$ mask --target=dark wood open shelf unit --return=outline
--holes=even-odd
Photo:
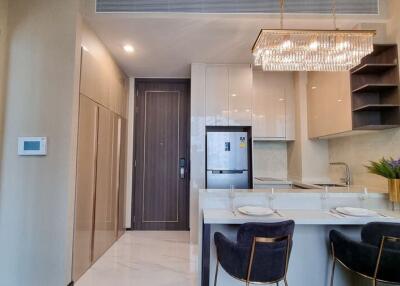
[[[362,59],[361,63],[350,71],[351,86],[352,94],[352,108],[353,130],[376,130],[392,128],[400,126],[400,105],[399,82],[398,53],[396,44],[384,44],[382,45],[374,45],[374,52]]]

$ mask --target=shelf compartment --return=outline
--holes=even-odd
[[[390,129],[400,127],[400,123],[399,125],[386,125],[376,124],[378,125],[370,124],[372,125],[367,125],[355,127],[352,129],[357,130],[379,130]]]
[[[369,84],[365,84],[353,90],[352,89],[352,93],[371,92],[376,92],[383,91],[396,88],[398,87],[398,84],[390,83],[367,83]]]
[[[366,63],[357,67],[351,71],[351,74],[357,74],[376,73],[381,73],[393,68],[397,67],[397,64],[393,63],[386,63],[388,64],[380,63]]]
[[[353,111],[377,111],[389,109],[396,108],[400,108],[400,105],[396,104],[365,104],[365,105],[358,107],[354,108]]]

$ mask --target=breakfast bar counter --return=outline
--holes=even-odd
[[[213,239],[215,231],[221,232],[229,238],[235,240],[239,225],[249,222],[276,222],[284,220],[292,220],[296,223],[293,239],[293,244],[288,273],[288,283],[292,286],[317,286],[328,285],[331,263],[329,241],[329,232],[333,229],[338,230],[353,238],[359,238],[361,226],[373,221],[400,222],[400,212],[392,210],[386,194],[382,192],[373,193],[351,192],[331,192],[327,194],[319,190],[305,192],[281,191],[271,194],[270,190],[259,191],[245,190],[234,192],[227,190],[212,191],[204,189],[200,194],[200,214],[202,227],[199,234],[200,238],[201,255],[199,255],[201,272],[199,284],[203,286],[213,285],[216,265],[216,251]],[[377,215],[372,217],[362,217],[346,216],[331,210],[338,206],[361,207],[377,211]],[[335,285],[364,285],[364,281],[338,266],[335,277]],[[268,216],[252,216],[243,214],[238,211],[238,207],[245,205],[268,206],[277,211]],[[232,278],[222,270],[219,273],[218,286],[230,285],[235,286],[243,285],[243,283]]]

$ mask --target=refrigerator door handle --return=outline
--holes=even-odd
[[[241,174],[245,172],[247,170],[212,170],[212,174]]]

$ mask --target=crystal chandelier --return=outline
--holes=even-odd
[[[281,29],[277,30],[271,30],[265,29],[261,30],[252,50],[254,58],[254,62],[256,66],[261,66],[264,71],[346,71],[359,64],[362,58],[369,54],[373,51],[373,37],[376,31],[370,30],[349,30],[345,31],[336,29],[336,2],[333,0],[333,15],[335,30],[293,30],[283,29],[283,18],[284,0],[280,0],[281,6]]]

